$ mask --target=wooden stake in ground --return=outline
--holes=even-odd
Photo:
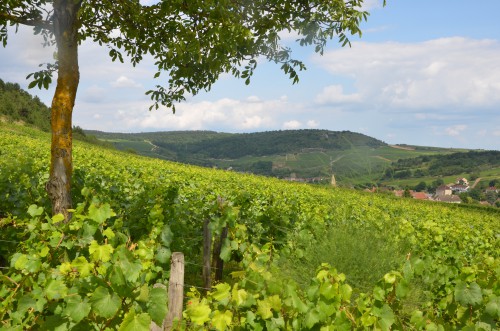
[[[181,322],[182,318],[183,305],[184,275],[184,257],[183,253],[179,252],[173,252],[171,260],[171,274],[169,282],[168,296],[169,300],[168,305],[168,311],[165,326],[165,330],[171,330],[176,325]]]

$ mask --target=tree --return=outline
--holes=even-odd
[[[0,2],[0,39],[5,47],[8,40],[8,25],[23,25],[32,26],[35,34],[43,36],[45,45],[56,45],[57,51],[55,63],[45,64],[44,69],[27,76],[33,80],[28,87],[47,88],[52,81],[52,74],[57,71],[57,83],[52,102],[51,117],[52,138],[50,175],[46,189],[51,200],[53,214],[62,213],[68,221],[71,215],[67,211],[71,206],[70,190],[72,173],[72,114],[80,76],[78,64],[78,47],[85,40],[89,39],[110,49],[109,54],[112,60],[124,61],[124,54],[134,66],[147,55],[153,57],[158,70],[153,78],[158,78],[163,71],[169,75],[165,83],[148,92],[153,104],[150,109],[164,105],[175,111],[174,103],[185,100],[185,94],[195,94],[202,90],[209,90],[222,73],[229,73],[236,77],[243,78],[247,85],[257,65],[257,58],[262,57],[280,64],[282,69],[294,83],[298,82],[297,72],[305,69],[304,63],[291,58],[291,50],[279,44],[279,34],[285,31],[296,31],[300,36],[298,40],[300,45],[313,45],[316,52],[322,53],[328,39],[337,38],[342,45],[350,44],[347,34],[361,34],[359,26],[362,20],[366,20],[368,13],[360,9],[364,0],[306,0],[302,1],[280,0],[196,0],[184,1],[160,0],[152,5],[141,5],[140,0],[96,0],[12,0]]]
[[[414,190],[418,192],[421,192],[426,190],[427,186],[427,184],[423,181],[422,181],[414,187]]]

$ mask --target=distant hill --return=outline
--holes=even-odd
[[[500,164],[496,161],[500,152],[476,151],[405,145],[389,145],[377,139],[358,133],[348,131],[308,130],[287,130],[239,134],[221,133],[210,131],[188,131],[133,133],[111,133],[92,131],[85,132],[112,143],[116,148],[146,156],[209,167],[213,167],[282,178],[312,182],[329,183],[333,174],[340,185],[367,187],[384,185],[398,187],[414,186],[422,181],[432,182],[440,178],[448,180],[447,176],[469,176],[472,171],[476,175],[482,174],[487,181],[500,177]]]
[[[14,122],[34,127],[46,132],[51,131],[51,109],[44,104],[37,96],[33,96],[23,89],[16,83],[5,82],[0,78],[0,121],[9,122]],[[80,127],[73,127],[73,138],[79,140],[84,141],[109,148],[115,148],[112,144],[99,140],[91,135],[87,135]]]
[[[0,79],[0,116],[5,121],[12,121],[25,123],[36,127],[44,131],[50,131],[50,108],[43,104],[38,97],[32,96],[27,92],[20,88],[19,84],[6,82]]]
[[[339,184],[360,187],[367,187],[383,185],[398,187],[412,187],[423,181],[431,182],[439,178],[447,180],[446,176],[450,176],[450,180],[457,175],[463,176],[472,174],[485,180],[492,180],[500,178],[499,152],[470,151],[463,149],[450,149],[402,145],[389,145],[377,139],[358,133],[347,131],[309,130],[289,130],[239,134],[223,133],[211,131],[188,131],[133,133],[109,133],[73,127],[73,138],[142,155],[185,163],[290,179],[329,183],[333,174]],[[15,122],[36,127],[44,131],[50,131],[50,109],[39,100],[20,88],[18,84],[6,82],[0,79],[0,121]]]

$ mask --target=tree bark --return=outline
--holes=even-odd
[[[54,8],[53,26],[57,47],[58,71],[57,84],[52,103],[51,116],[51,126],[52,130],[50,176],[46,186],[46,190],[52,203],[52,215],[63,213],[66,223],[72,218],[68,210],[72,207],[71,193],[70,195],[72,172],[72,114],[79,81],[78,52],[78,19],[77,14],[82,1],[68,0],[55,0],[53,4]]]

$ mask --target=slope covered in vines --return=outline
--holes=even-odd
[[[48,174],[49,136],[42,132],[19,126],[0,124],[0,222],[2,267],[0,271],[0,315],[3,329],[96,329],[147,330],[151,321],[161,322],[166,313],[166,291],[152,285],[168,282],[171,251],[182,251],[192,267],[186,264],[187,300],[180,328],[193,329],[291,330],[412,329],[422,330],[471,329],[491,330],[499,327],[500,309],[500,250],[499,213],[492,210],[426,203],[335,188],[320,188],[265,178],[183,165],[106,150],[80,142],[75,143],[73,196],[75,209],[71,223],[62,224],[60,216],[50,216],[44,187]],[[225,263],[223,280],[206,292],[195,287],[201,285],[202,229],[207,220],[215,240],[227,227],[228,235],[223,241],[220,256]],[[352,264],[369,270],[387,258],[392,260],[373,282],[357,278],[347,268]],[[291,268],[302,269],[313,253],[316,271],[304,280],[294,276]],[[317,247],[351,247],[332,261],[317,252]],[[377,243],[391,248],[373,261],[361,258]]]

